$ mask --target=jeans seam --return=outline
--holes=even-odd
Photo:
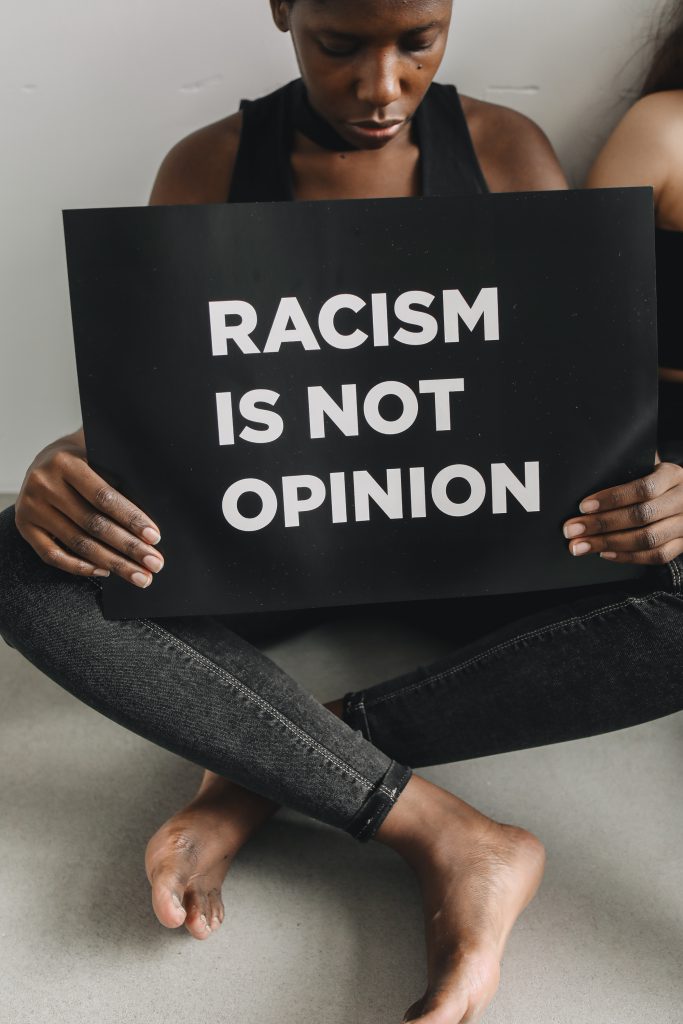
[[[303,730],[294,724],[268,702],[258,696],[245,684],[193,648],[153,621],[144,618],[136,621],[143,623],[152,631],[159,634],[164,640],[168,640],[200,664],[208,666],[209,670],[238,688],[246,697],[278,720],[300,740],[310,743],[324,757],[332,762],[339,769],[354,778],[365,788],[371,791],[375,788],[389,798],[395,792],[384,786],[376,786],[338,758]],[[102,583],[97,578],[86,577],[101,591]]]
[[[312,745],[317,752],[330,761],[339,769],[354,778],[368,790],[375,790],[375,785],[345,763],[311,736],[293,723],[266,700],[255,693],[245,684],[234,676],[167,630],[148,619],[140,619],[148,628],[170,642],[218,677],[226,679],[262,710],[266,711],[282,724],[299,740]],[[392,791],[380,785],[379,791],[389,797]]]
[[[573,616],[562,620],[519,635],[502,642],[472,657],[460,664],[430,675],[407,686],[395,690],[390,693],[378,696],[370,702],[373,706],[417,690],[428,684],[454,674],[488,657],[515,645],[523,640],[537,637],[548,632],[558,629],[569,624],[576,624],[587,621],[606,612],[615,610],[629,605],[643,603],[658,595],[672,596],[669,591],[655,591],[643,597],[630,597],[623,600],[592,611],[581,616]]]
[[[679,592],[681,589],[682,576],[680,568],[676,559],[674,558],[667,563],[671,574],[674,588]]]

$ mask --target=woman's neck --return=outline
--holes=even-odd
[[[388,198],[418,196],[422,191],[420,167],[420,150],[414,121],[409,122],[399,134],[380,149],[361,149],[341,138],[331,125],[314,110],[309,102],[303,82],[299,80],[295,85],[291,110],[293,133],[290,160],[292,194],[296,200],[314,200]]]
[[[320,148],[307,137],[297,132],[294,137],[290,160],[292,193],[295,200],[324,200],[390,198],[418,196],[422,194],[422,178],[420,164],[420,151],[407,132],[405,139],[396,139],[381,150],[360,150],[336,152]]]

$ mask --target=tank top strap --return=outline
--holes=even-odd
[[[291,180],[290,157],[293,138],[293,129],[291,112],[293,88],[296,81],[256,100],[242,100],[240,107],[242,118],[240,141],[227,202],[285,201],[294,199]]]
[[[455,86],[432,83],[414,116],[416,140],[421,152],[421,166],[422,194],[426,196],[487,193],[489,190],[477,157],[458,92]]]

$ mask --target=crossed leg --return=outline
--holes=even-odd
[[[399,852],[415,871],[422,893],[427,951],[428,985],[424,995],[407,1010],[404,1020],[435,1024],[452,1024],[476,1020],[496,992],[505,944],[516,919],[535,894],[542,878],[545,856],[543,846],[535,836],[520,828],[494,822],[455,796],[414,774],[374,838]],[[261,824],[276,811],[276,805],[220,777],[205,773],[199,792],[191,802],[157,831],[148,844],[145,860],[155,911],[161,923],[173,928],[184,923],[192,935],[203,940],[220,926],[224,913],[220,887],[235,854]]]
[[[385,714],[387,692],[402,698],[418,692],[442,714],[454,706],[463,736],[478,728],[479,752],[469,746],[467,757],[494,751],[490,745],[505,744],[505,719],[517,705],[519,721],[507,729],[511,737],[522,724],[531,746],[606,731],[676,712],[682,705],[677,653],[683,634],[681,593],[671,593],[667,590],[598,593],[506,626],[448,661],[372,689],[364,695],[374,728],[391,721],[393,741],[399,743],[396,714]],[[416,871],[423,895],[428,958],[428,990],[408,1011],[405,1019],[435,1024],[475,1020],[495,994],[505,942],[516,919],[533,896],[543,875],[544,853],[541,843],[527,831],[492,821],[456,797],[414,775],[374,838],[397,850]],[[195,799],[161,828],[150,841],[146,861],[157,916],[171,928],[184,923],[197,938],[207,938],[223,919],[220,885],[236,852],[277,807],[208,772]],[[416,723],[409,706],[401,706],[400,721],[407,720],[405,743],[411,742]],[[481,728],[482,709],[492,709],[495,701],[500,708],[497,721],[492,713],[490,730]],[[426,764],[425,743],[431,743],[431,733],[422,735],[423,750],[415,764]],[[324,706],[342,718],[342,700]],[[638,635],[640,660],[634,657],[633,640]],[[447,687],[465,679],[458,693]],[[561,652],[574,654],[568,665]],[[514,738],[508,750],[521,744]]]

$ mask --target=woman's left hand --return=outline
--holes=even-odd
[[[563,534],[569,541],[569,552],[576,556],[597,552],[601,557],[615,561],[645,564],[660,564],[669,562],[683,552],[683,466],[668,462],[658,462],[652,473],[631,482],[596,492],[583,499],[579,505],[582,516],[566,520],[563,526]]]

